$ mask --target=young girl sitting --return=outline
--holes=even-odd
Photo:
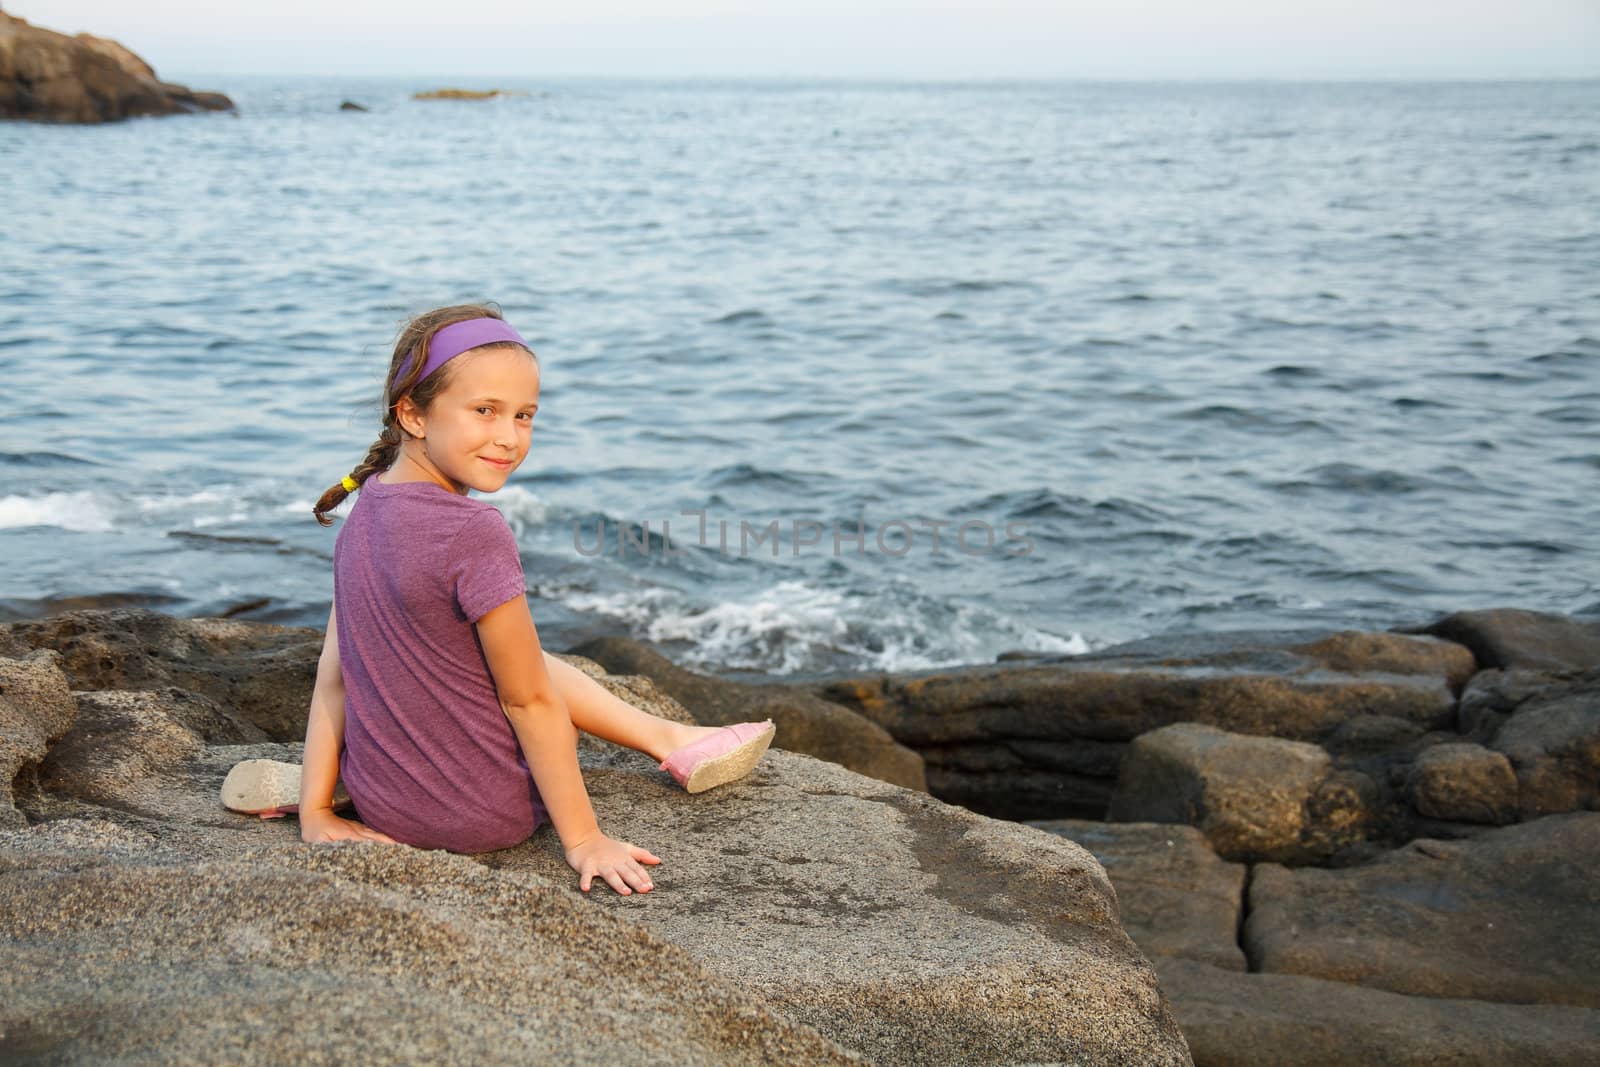
[[[359,467],[321,497],[313,510],[320,523],[350,492],[361,491],[334,544],[334,595],[311,701],[302,768],[261,759],[240,763],[223,784],[224,805],[269,818],[297,811],[304,841],[369,840],[472,853],[506,848],[526,840],[543,821],[552,822],[583,892],[597,875],[623,895],[652,889],[645,865],[661,862],[653,853],[600,831],[576,762],[576,729],[650,754],[692,793],[741,777],[757,763],[775,733],[771,720],[713,728],[681,724],[649,714],[618,699],[577,669],[543,653],[529,609],[518,548],[499,511],[467,494],[499,490],[527,455],[540,384],[539,364],[532,350],[492,307],[469,305],[432,310],[409,322],[396,344],[387,381],[382,432]],[[360,822],[335,815],[335,784],[341,779]]]

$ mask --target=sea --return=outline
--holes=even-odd
[[[0,619],[108,605],[321,627],[328,616],[334,535],[311,517],[311,503],[359,462],[377,432],[381,383],[400,323],[432,305],[492,299],[538,350],[544,375],[531,455],[493,502],[516,531],[542,642],[556,651],[603,633],[652,641],[681,664],[736,677],[909,670],[991,661],[1003,653],[1077,654],[1143,636],[1224,630],[1406,627],[1474,607],[1600,614],[1600,82],[901,82],[243,77],[170,72],[178,81],[231,94],[239,111],[85,127],[0,125]],[[507,91],[483,101],[420,101],[412,94],[449,85]]]

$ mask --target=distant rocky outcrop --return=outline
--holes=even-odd
[[[0,118],[62,123],[98,123],[140,116],[153,116],[234,109],[232,101],[222,93],[193,91],[184,86],[160,81],[149,64],[117,42],[84,34],[72,37],[30,25],[26,21],[0,12]]]
[[[213,620],[164,620],[147,612],[83,612],[72,618],[0,626],[0,676],[0,779],[14,792],[0,817],[0,1059],[276,1063],[307,1058],[401,1062],[1184,1064],[1192,1062],[1150,965],[1122,929],[1112,886],[1091,853],[1050,833],[989,819],[804,755],[773,749],[749,778],[703,794],[686,795],[647,757],[584,735],[579,756],[601,825],[662,855],[651,893],[622,898],[599,886],[585,898],[548,827],[522,846],[472,858],[373,843],[304,846],[294,820],[262,820],[226,812],[217,793],[234,762],[259,757],[298,760],[300,744],[274,740],[226,694],[271,707],[290,672],[256,689],[246,682],[252,662],[294,659],[309,632]],[[637,690],[629,699],[682,719],[689,715],[648,682],[600,676],[604,683]]]
[[[486,100],[508,95],[521,95],[498,89],[488,90],[472,90],[456,88],[444,88],[428,91],[421,91],[414,93],[412,98],[416,100]]]

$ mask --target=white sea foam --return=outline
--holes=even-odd
[[[224,491],[212,490],[208,489],[189,494],[166,494],[136,498],[131,502],[134,508],[143,514],[158,515],[192,510],[221,502],[225,499]]]
[[[1026,627],[986,609],[943,604],[918,593],[896,589],[877,595],[820,589],[798,579],[780,582],[748,600],[701,605],[677,590],[658,588],[610,593],[543,590],[574,610],[604,615],[625,622],[634,636],[656,642],[686,642],[688,649],[678,654],[687,665],[756,670],[779,675],[848,665],[887,671],[903,671],[991,661],[1000,650],[1021,649],[1059,654],[1082,654],[1091,647],[1079,633],[1065,638]]]
[[[521,486],[507,486],[490,496],[482,498],[500,510],[515,533],[520,536],[528,526],[541,524],[547,519],[548,505],[537,495]]]
[[[13,495],[0,498],[0,530],[30,527],[52,527],[77,532],[108,532],[114,528],[112,516],[105,503],[97,494],[88,491],[47,493],[41,496],[23,496]]]
[[[248,502],[231,491],[210,489],[188,494],[154,494],[120,498],[95,491],[55,492],[35,496],[13,495],[0,498],[0,529],[51,527],[77,532],[109,532],[119,529],[161,529],[178,523],[196,529],[247,522],[252,513]]]

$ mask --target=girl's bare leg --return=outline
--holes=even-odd
[[[548,653],[544,653],[547,672],[566,703],[572,723],[584,732],[649,754],[659,761],[677,749],[713,732],[715,728],[678,723],[649,713],[618,698],[581,671]]]

